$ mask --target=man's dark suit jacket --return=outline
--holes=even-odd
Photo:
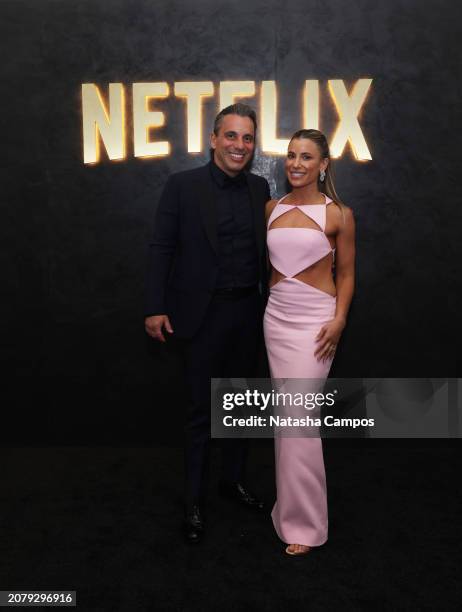
[[[217,250],[218,246],[216,206],[210,169],[208,164],[199,168],[171,175],[167,181],[157,209],[153,236],[149,246],[149,256],[147,278],[146,316],[164,314],[168,315],[176,337],[191,338],[200,326],[216,286],[218,267]],[[253,215],[255,234],[259,260],[260,287],[263,300],[267,297],[267,271],[265,238],[266,234],[265,219],[265,204],[270,198],[269,186],[264,178],[248,173],[247,178]]]

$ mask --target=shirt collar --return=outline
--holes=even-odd
[[[216,164],[212,159],[210,162],[210,171],[213,178],[220,188],[224,188],[230,186],[243,186],[247,185],[247,177],[245,171],[241,171],[236,177],[232,177],[227,174],[220,168]]]

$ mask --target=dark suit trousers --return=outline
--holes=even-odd
[[[184,351],[186,380],[189,399],[185,421],[185,450],[186,504],[203,503],[207,487],[210,440],[210,378],[235,377],[245,378],[255,376],[255,369],[258,344],[261,338],[262,316],[261,299],[256,289],[253,294],[242,297],[224,296],[218,295],[213,297],[209,306],[204,320],[199,330],[192,339],[185,341]],[[222,452],[222,480],[232,482],[243,481],[248,440],[234,439],[221,440]]]

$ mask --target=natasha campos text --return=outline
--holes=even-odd
[[[374,427],[375,423],[373,418],[336,418],[332,415],[327,415],[322,418],[312,418],[308,416],[299,418],[288,416],[274,416],[264,417],[255,415],[244,418],[239,418],[226,415],[223,419],[223,424],[227,427],[309,427],[320,427],[323,425],[327,427],[339,427],[354,428],[361,427]]]

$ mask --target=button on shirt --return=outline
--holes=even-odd
[[[250,196],[246,174],[242,172],[235,177],[230,177],[224,172],[212,161],[210,165],[217,211],[218,259],[218,273],[216,289],[253,286],[258,283],[258,258]]]

